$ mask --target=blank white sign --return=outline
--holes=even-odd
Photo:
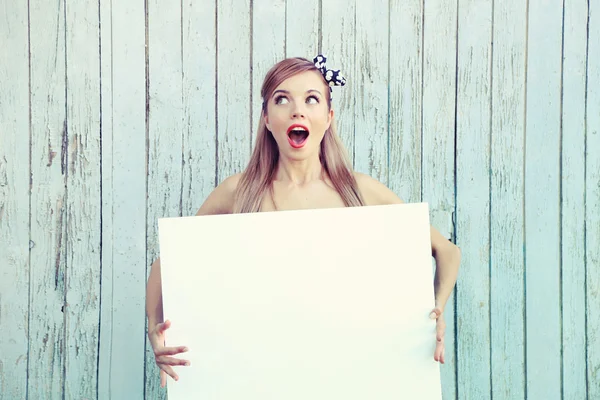
[[[191,350],[182,356],[192,361],[190,367],[176,367],[181,380],[168,382],[168,399],[237,400],[333,400],[442,399],[438,364],[433,359],[435,344],[435,321],[427,317],[434,306],[433,278],[428,209],[425,203],[395,205],[159,219],[159,226],[164,315],[173,322],[167,333],[167,346],[186,345]]]

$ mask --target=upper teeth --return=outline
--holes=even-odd
[[[293,131],[305,131],[305,129],[303,128],[296,127],[298,128],[294,128]]]

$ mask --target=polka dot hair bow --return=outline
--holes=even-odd
[[[341,75],[340,70],[334,70],[326,68],[325,63],[327,59],[324,55],[318,55],[312,60],[317,68],[321,72],[329,86],[330,92],[332,92],[332,86],[344,86],[346,83],[346,79]]]

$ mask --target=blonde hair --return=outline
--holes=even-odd
[[[242,174],[236,189],[234,212],[239,213],[259,212],[263,198],[267,191],[271,191],[279,159],[279,152],[276,141],[264,123],[263,115],[267,115],[267,100],[281,83],[292,76],[307,71],[318,71],[314,64],[305,58],[294,57],[282,60],[271,68],[266,75],[261,90],[263,105],[258,125],[256,142],[248,165]],[[360,192],[346,151],[337,133],[335,119],[333,119],[321,142],[319,157],[324,170],[347,207],[365,205],[364,201]],[[332,109],[330,97],[326,94],[328,109]],[[322,82],[327,86],[324,77]]]

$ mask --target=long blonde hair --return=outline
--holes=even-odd
[[[306,71],[318,71],[314,64],[305,58],[294,57],[282,60],[271,68],[266,75],[261,90],[263,105],[258,125],[256,143],[248,165],[242,175],[236,190],[234,213],[241,213],[258,212],[261,208],[262,199],[267,191],[271,190],[279,159],[279,152],[276,141],[265,125],[263,115],[267,115],[267,100],[281,83],[290,77]],[[347,207],[366,205],[360,192],[346,151],[337,133],[335,119],[333,119],[321,142],[319,157],[324,170]],[[331,106],[330,98],[326,95],[329,110]],[[322,82],[327,86],[324,77]]]

